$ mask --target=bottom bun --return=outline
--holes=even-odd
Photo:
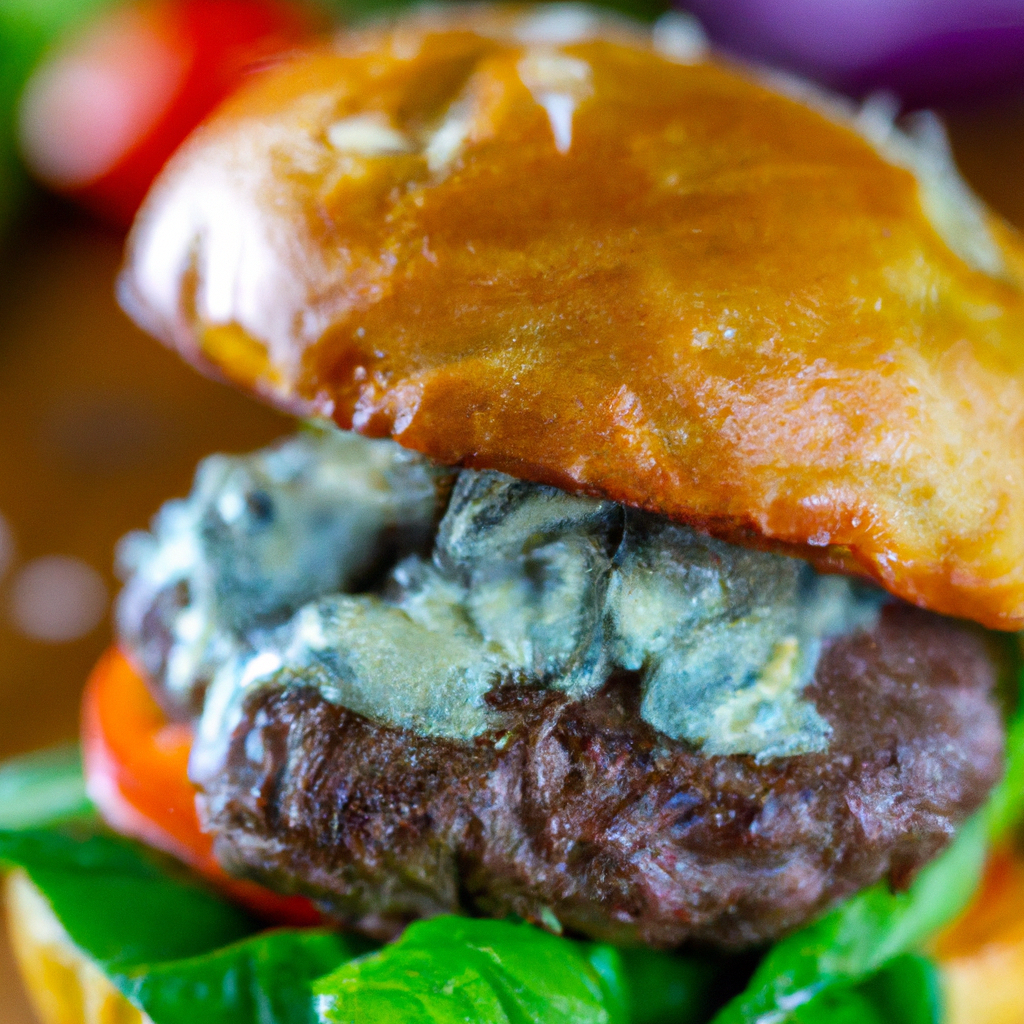
[[[103,974],[99,967],[77,949],[53,912],[47,900],[23,870],[13,870],[4,880],[4,896],[10,940],[21,975],[33,1007],[42,1024],[152,1024],[150,1018],[132,1005]]]

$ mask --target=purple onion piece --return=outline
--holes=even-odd
[[[1024,82],[1024,0],[766,0],[690,0],[684,5],[700,17],[716,43],[737,53],[786,67],[856,95],[882,88],[896,92],[908,106],[945,101]]]

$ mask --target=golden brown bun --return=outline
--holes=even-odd
[[[1024,626],[1024,259],[1019,240],[969,195],[937,145],[916,146],[871,109],[856,115],[823,98],[804,103],[766,88],[753,72],[692,60],[693,47],[669,25],[654,36],[565,7],[530,15],[508,7],[435,12],[348,35],[255,81],[187,144],[157,184],[134,230],[121,286],[125,305],[139,321],[199,366],[249,387],[280,406],[397,440],[442,462],[492,468],[657,511],[737,541],[791,549],[825,567],[863,572],[908,601],[1007,630]]]

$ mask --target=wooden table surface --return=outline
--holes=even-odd
[[[62,205],[40,203],[0,257],[0,514],[10,527],[17,547],[14,562],[0,578],[0,758],[75,737],[78,699],[87,670],[110,640],[109,616],[83,638],[59,644],[30,640],[15,627],[9,610],[19,571],[39,556],[60,555],[81,559],[100,573],[110,596],[117,592],[111,553],[116,539],[129,529],[143,527],[165,498],[186,493],[196,461],[213,450],[241,451],[257,446],[290,429],[287,421],[226,388],[201,378],[132,326],[113,302],[113,281],[120,256],[120,240]],[[946,113],[955,148],[963,172],[982,195],[1012,221],[1024,228],[1024,95]],[[17,982],[5,941],[0,937],[0,1024],[34,1024]]]

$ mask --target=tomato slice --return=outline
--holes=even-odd
[[[44,182],[114,222],[127,227],[156,174],[179,144],[219,102],[231,93],[254,67],[309,39],[315,29],[310,8],[280,0],[146,0],[107,9],[91,24],[59,45],[34,72],[23,94],[20,115],[21,146],[27,163]]]
[[[190,726],[168,721],[150,694],[144,681],[120,651],[113,647],[103,655],[88,680],[83,701],[82,728],[83,756],[88,793],[107,822],[120,832],[139,839],[182,860],[238,902],[267,920],[282,924],[309,925],[321,922],[321,915],[304,897],[280,895],[251,882],[230,878],[214,857],[212,836],[202,831],[195,806],[195,787],[188,781],[187,766],[193,735]]]

